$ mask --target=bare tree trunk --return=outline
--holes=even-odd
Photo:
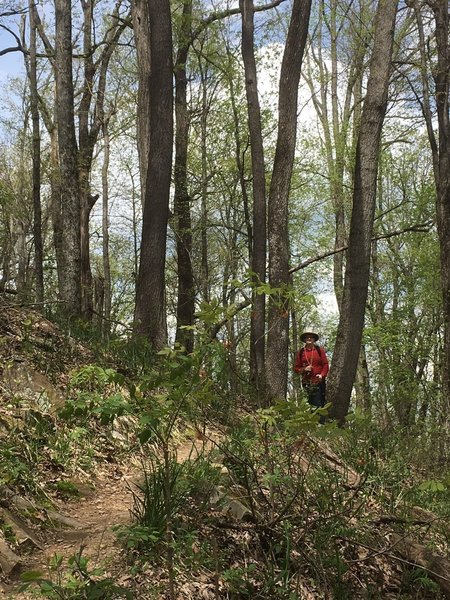
[[[416,2],[411,3],[414,9],[418,27],[420,60],[420,70],[422,82],[422,99],[421,108],[425,121],[433,162],[433,168],[436,191],[436,204],[437,226],[440,249],[441,283],[443,306],[444,339],[443,348],[442,391],[441,424],[448,432],[449,426],[450,392],[450,129],[449,106],[450,72],[449,17],[447,2],[433,0],[424,4]],[[421,10],[429,8],[433,11],[435,23],[435,35],[437,54],[437,64],[430,67],[427,55],[430,41],[425,38],[424,27]],[[438,124],[438,140],[436,136],[431,107],[431,98],[430,84],[432,76],[435,84],[435,96]]]
[[[289,334],[289,309],[287,295],[290,282],[289,267],[288,212],[288,203],[296,140],[298,88],[305,45],[307,36],[311,6],[311,0],[294,0],[281,69],[279,88],[279,117],[277,143],[272,177],[269,194],[268,229],[269,269],[269,282],[271,287],[281,289],[270,301],[266,369],[268,399],[284,398],[286,394],[287,380]]]
[[[109,247],[109,198],[108,175],[110,155],[110,148],[109,123],[107,119],[103,125],[104,157],[102,168],[102,193],[103,197],[102,226],[102,234],[103,266],[104,308],[102,328],[104,334],[108,335],[110,328],[111,309],[112,301],[111,278]]]
[[[65,0],[55,0],[55,16],[56,36],[55,40],[56,112],[57,120],[60,176],[61,208],[62,223],[61,242],[61,299],[65,302],[64,311],[67,316],[81,316],[81,254],[80,231],[80,191],[78,175],[78,151],[75,133],[74,110],[74,91],[72,73],[72,24],[71,5]]]
[[[105,35],[103,42],[103,50],[94,63],[93,22],[93,16],[94,0],[81,0],[84,15],[83,33],[84,77],[79,112],[79,169],[81,213],[80,221],[81,249],[81,273],[82,309],[84,318],[89,321],[92,317],[93,295],[92,284],[92,275],[90,263],[90,233],[89,229],[90,215],[99,195],[92,195],[90,182],[94,149],[105,119],[104,108],[107,74],[110,59],[126,23],[120,22],[117,18],[121,0],[117,0],[110,26]],[[94,104],[92,98],[96,91]]]
[[[53,234],[53,243],[55,251],[59,295],[61,300],[61,292],[63,285],[63,268],[62,231],[62,226],[61,185],[59,173],[58,139],[56,127],[53,124],[49,130],[50,138],[50,160],[51,164],[50,185],[51,205],[50,209]]]
[[[169,0],[147,0],[150,34],[150,56],[145,59],[150,61],[149,68],[144,70],[150,73],[150,94],[148,110],[149,118],[149,149],[143,219],[139,272],[138,276],[135,313],[135,334],[147,336],[153,349],[158,350],[166,344],[165,287],[165,261],[170,188],[172,165],[173,125],[173,83],[172,36],[170,6]]]
[[[440,248],[441,282],[443,302],[444,332],[444,353],[442,381],[442,390],[444,402],[442,408],[443,420],[448,430],[450,421],[449,413],[450,407],[450,124],[449,111],[450,67],[449,18],[448,2],[435,0],[430,3],[434,14],[436,27],[437,65],[434,74],[439,139],[438,146],[437,173],[435,170],[437,226]]]
[[[137,122],[137,144],[140,170],[141,198],[142,208],[144,205],[144,200],[146,196],[145,189],[146,183],[149,152],[149,143],[150,135],[149,131],[150,121],[149,111],[151,86],[150,85],[150,65],[151,59],[150,36],[150,26],[147,0],[132,0],[132,17],[133,27],[136,44],[138,79]]]
[[[379,0],[375,21],[375,35],[373,52],[356,153],[353,205],[350,229],[343,297],[335,347],[328,385],[328,399],[332,402],[331,415],[342,422],[347,415],[360,352],[370,269],[370,255],[376,198],[378,159],[382,127],[386,111],[397,5],[396,0]]]
[[[355,383],[355,404],[358,405],[365,415],[370,416],[371,414],[371,402],[370,385],[365,346],[362,344],[358,362]]]
[[[130,168],[128,166],[128,171],[132,184],[132,224],[133,246],[133,276],[136,288],[137,282],[137,276],[139,269],[139,220],[141,203],[139,202],[136,191],[137,187],[135,183],[135,177]]]
[[[41,180],[40,131],[38,101],[37,76],[36,37],[37,26],[33,1],[29,0],[30,38],[30,45],[29,68],[28,72],[30,83],[30,104],[32,120],[32,132],[33,137],[32,148],[32,188],[33,206],[34,262],[35,294],[36,302],[40,304],[44,301],[43,247],[42,232],[42,217],[40,192]]]
[[[175,103],[175,115],[176,121],[174,178],[175,182],[174,203],[174,227],[176,235],[178,279],[177,320],[176,341],[186,348],[186,352],[192,352],[194,342],[192,330],[182,328],[193,325],[194,320],[195,298],[194,279],[192,263],[192,227],[187,177],[189,119],[187,101],[187,80],[186,65],[190,44],[191,34],[192,0],[184,0],[183,11],[181,23],[175,69],[175,84],[176,88]]]
[[[6,211],[2,211],[2,229],[1,227],[2,234],[0,247],[1,249],[1,255],[0,260],[2,275],[0,282],[0,292],[4,291],[10,279],[11,273],[11,260],[13,252],[13,245],[12,234],[11,217]]]
[[[27,284],[27,259],[26,236],[27,233],[25,224],[23,219],[19,217],[15,219],[15,235],[16,239],[15,250],[17,261],[16,285],[17,291],[22,300],[26,300],[28,295]],[[19,195],[23,198],[23,192]]]
[[[208,256],[208,234],[207,230],[208,218],[207,195],[208,178],[207,169],[207,121],[209,109],[207,99],[207,81],[208,73],[201,70],[202,92],[201,134],[201,216],[200,220],[201,224],[201,281],[202,299],[206,302],[210,301],[209,271]]]
[[[260,109],[257,82],[257,74],[254,50],[254,7],[253,0],[240,0],[240,7],[242,15],[242,53],[245,71],[245,79],[252,162],[253,188],[253,242],[251,267],[253,285],[259,285],[265,282],[266,276],[266,193],[264,155]],[[264,395],[265,367],[265,295],[252,292],[253,308],[251,315],[250,350],[250,379],[255,385],[258,392],[258,397],[262,399]]]
[[[89,131],[90,107],[93,93],[95,68],[93,59],[92,40],[93,0],[81,0],[84,15],[83,30],[83,61],[84,75],[83,90],[79,110],[79,172],[81,209],[80,218],[81,269],[82,313],[87,320],[91,320],[93,307],[92,288],[92,275],[90,263],[89,216],[94,203],[90,199],[90,176],[92,165],[93,142],[90,138]]]

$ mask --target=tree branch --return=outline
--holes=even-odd
[[[197,28],[193,31],[191,36],[190,43],[192,43],[200,34],[204,30],[211,24],[216,21],[238,14],[241,12],[239,7],[235,8],[221,11],[217,11],[212,13],[207,17],[201,21]],[[259,6],[255,6],[254,12],[259,12],[271,9],[280,5],[280,4],[286,0],[272,0],[274,1],[266,5]]]
[[[433,225],[432,221],[424,223],[412,225],[403,229],[390,232],[373,237],[372,242],[390,238],[396,236],[406,233],[411,232],[428,233]],[[307,267],[312,264],[339,253],[347,250],[348,246],[347,245],[336,249],[325,252],[310,258],[289,269],[289,274],[292,274]],[[232,316],[225,317],[211,328],[210,333],[211,340],[215,338],[222,327],[227,324],[230,320],[232,318],[241,311],[251,305],[251,299],[248,298],[239,303],[236,307]]]
[[[433,223],[426,223],[413,225],[400,230],[396,230],[387,233],[372,237],[372,242],[390,238],[396,236],[409,232],[417,232],[428,233]],[[292,274],[308,266],[313,263],[318,262],[324,259],[344,251],[348,250],[348,244],[339,248],[319,254],[300,263],[296,266],[289,269],[289,273]]]

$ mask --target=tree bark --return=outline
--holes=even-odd
[[[176,121],[174,179],[175,186],[174,195],[174,227],[176,235],[178,279],[176,342],[185,347],[187,352],[192,352],[194,341],[192,330],[183,328],[192,325],[194,321],[195,299],[194,277],[192,263],[192,227],[187,177],[189,118],[187,102],[187,75],[186,66],[191,37],[192,0],[185,0],[183,4],[183,11],[179,35],[179,42],[175,67],[175,115]]]
[[[200,122],[201,134],[201,215],[200,219],[201,237],[201,284],[202,298],[204,302],[210,302],[209,264],[208,257],[208,207],[207,203],[208,189],[207,156],[207,125],[209,109],[207,95],[207,89],[208,69],[205,70],[201,69],[202,102]]]
[[[375,19],[375,32],[374,45],[356,153],[353,202],[342,304],[332,365],[328,382],[328,400],[333,403],[329,413],[341,423],[347,415],[360,352],[370,269],[370,253],[375,209],[378,165],[378,155],[380,146],[381,132],[387,105],[388,92],[397,5],[397,1],[389,0],[380,0]]]
[[[132,0],[132,18],[134,34],[136,45],[138,77],[137,124],[137,143],[140,172],[141,194],[141,202],[143,208],[146,195],[145,190],[148,164],[150,132],[149,134],[150,118],[149,112],[151,83],[150,78],[150,63],[151,59],[150,38],[150,29],[148,7],[147,0]]]
[[[240,0],[240,7],[242,15],[242,54],[245,72],[245,81],[252,162],[253,200],[253,243],[251,259],[252,283],[257,286],[266,281],[266,197],[265,170],[260,107],[257,82],[257,72],[254,51],[254,7],[253,0]],[[253,305],[251,316],[250,349],[250,381],[255,384],[259,398],[263,398],[265,375],[265,295],[253,292],[252,297]]]
[[[121,0],[117,0],[111,21],[111,25],[105,35],[103,42],[103,50],[94,63],[95,41],[93,37],[93,16],[94,0],[82,0],[82,6],[84,15],[83,32],[84,76],[79,112],[79,169],[81,213],[80,219],[82,312],[86,320],[90,320],[92,316],[93,299],[92,294],[92,275],[90,263],[90,232],[89,225],[91,212],[99,196],[91,194],[91,175],[94,151],[105,118],[104,107],[107,77],[107,72],[112,54],[125,27],[125,23],[117,21]],[[97,87],[95,81],[98,77]],[[95,103],[93,101],[95,92]]]
[[[81,252],[80,229],[80,189],[78,175],[78,151],[75,132],[74,107],[74,90],[72,72],[72,24],[71,5],[65,0],[55,0],[55,25],[56,29],[55,46],[56,110],[58,136],[59,166],[60,179],[61,205],[62,230],[61,235],[61,298],[65,303],[64,310],[68,317],[81,317]]]
[[[450,420],[449,416],[450,404],[450,129],[449,106],[450,74],[449,12],[447,2],[436,0],[430,3],[434,14],[436,28],[437,64],[434,74],[436,103],[438,122],[438,144],[437,173],[435,170],[437,227],[440,247],[441,281],[443,304],[444,338],[444,349],[442,383],[442,390],[444,402],[442,409],[443,421],[448,429]]]
[[[136,334],[147,336],[153,349],[159,351],[166,343],[165,286],[165,261],[172,160],[173,130],[173,82],[172,36],[170,6],[169,0],[147,0],[147,5],[149,20],[150,48],[149,68],[144,70],[150,73],[150,90],[148,110],[149,120],[149,151],[146,181],[139,272],[137,286],[134,329]]]
[[[41,304],[44,300],[43,248],[42,229],[42,217],[40,191],[41,182],[40,129],[40,124],[38,102],[36,42],[36,37],[37,26],[33,1],[29,0],[30,38],[29,72],[30,88],[30,105],[32,120],[32,134],[33,138],[32,147],[32,175],[33,219],[34,253],[35,298],[37,303]]]
[[[290,281],[289,270],[288,203],[296,140],[298,88],[305,45],[307,36],[311,6],[311,0],[294,0],[281,69],[279,88],[279,117],[276,149],[268,203],[269,282],[271,287],[280,290],[271,299],[269,310],[269,325],[267,345],[266,375],[267,381],[267,396],[269,401],[285,397],[287,386],[288,349],[289,341],[288,320],[289,310],[287,294]]]
[[[110,324],[112,300],[111,275],[109,245],[109,195],[108,176],[110,157],[110,146],[109,121],[107,118],[103,124],[104,158],[102,168],[102,194],[103,198],[102,213],[102,242],[103,258],[104,298],[104,319],[102,325],[102,331],[108,336],[110,329]]]

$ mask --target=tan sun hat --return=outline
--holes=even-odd
[[[307,337],[313,337],[315,341],[318,341],[319,337],[319,336],[317,333],[309,331],[306,331],[301,334],[300,338],[302,342],[305,342]]]

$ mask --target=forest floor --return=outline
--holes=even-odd
[[[115,526],[130,522],[130,509],[132,502],[132,489],[135,472],[121,468],[116,465],[103,465],[86,489],[86,495],[77,500],[61,502],[57,508],[59,513],[75,521],[70,529],[60,529],[48,534],[42,548],[30,554],[24,564],[24,571],[40,571],[54,581],[58,578],[58,572],[51,572],[49,566],[52,559],[57,555],[63,557],[62,566],[66,565],[68,559],[81,551],[83,556],[89,560],[89,570],[99,567],[103,569],[106,575],[114,577],[118,583],[125,584],[126,582],[120,581],[123,570],[123,554],[113,530]],[[0,589],[0,597],[9,597],[22,600],[34,597],[28,593],[17,593],[18,585],[12,585],[7,588]]]
[[[80,553],[88,562],[89,572],[100,567],[103,576],[112,578],[117,584],[126,588],[132,581],[132,577],[124,566],[123,546],[119,543],[114,532],[115,527],[130,523],[130,512],[133,502],[133,491],[143,470],[136,460],[136,465],[129,466],[114,464],[104,464],[100,466],[95,475],[87,484],[79,484],[81,498],[59,502],[55,509],[71,523],[71,528],[48,531],[41,549],[37,549],[25,558],[21,572],[38,571],[53,582],[58,584],[58,579],[66,569],[68,559]],[[18,591],[21,583],[12,581],[9,585],[0,585],[0,598],[13,598],[17,600],[30,600],[37,597],[31,593]],[[191,455],[201,451],[205,444],[202,440],[191,440],[181,444],[177,450],[177,461],[182,462],[188,460]],[[57,556],[62,558],[61,568],[55,571],[50,568],[52,560]]]
[[[432,512],[434,505],[405,503],[405,494],[419,485],[397,460],[391,462],[369,441],[359,436],[356,451],[343,459],[334,440],[302,433],[295,442],[273,430],[273,444],[263,445],[267,437],[243,431],[230,450],[228,428],[214,421],[201,429],[181,421],[171,440],[179,462],[198,460],[195,492],[184,498],[177,523],[180,527],[176,576],[177,598],[192,600],[224,597],[295,597],[304,600],[329,598],[438,599],[450,597],[448,511]],[[24,545],[6,519],[0,530],[0,539],[20,555],[5,576],[0,568],[0,599],[33,600],[37,593],[19,591],[21,573],[37,572],[68,593],[67,578],[71,576],[70,560],[77,557],[87,561],[88,583],[108,580],[142,600],[167,597],[168,581],[166,557],[154,552],[149,560],[133,563],[136,553],[125,551],[126,540],[119,540],[114,527],[131,525],[137,483],[142,483],[143,468],[150,468],[148,445],[139,452],[133,420],[126,417],[115,426],[100,427],[98,418],[79,430],[91,436],[88,447],[78,440],[71,455],[65,444],[71,442],[71,428],[41,412],[32,395],[46,393],[55,409],[65,403],[71,391],[69,382],[78,369],[97,365],[91,349],[68,337],[43,317],[18,309],[3,310],[0,297],[0,334],[8,342],[0,345],[0,485],[32,504],[31,520],[0,490],[0,509],[22,518]],[[257,484],[242,489],[249,443],[257,445],[250,465]],[[273,487],[264,483],[274,464],[281,467]],[[78,491],[78,497],[69,497],[72,483]],[[419,502],[430,498],[416,493]],[[246,504],[248,491],[253,513]],[[287,560],[286,545],[293,544]],[[106,385],[110,395],[115,387]]]

